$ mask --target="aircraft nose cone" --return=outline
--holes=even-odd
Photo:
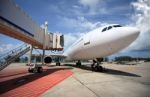
[[[131,32],[129,33],[132,35],[138,36],[140,34],[140,30],[134,27],[133,27],[131,28],[130,29]]]
[[[133,40],[132,41],[136,39],[139,35],[140,34],[140,30],[135,27],[130,27],[126,28],[128,30],[125,31],[126,35],[124,36],[127,36],[129,40]]]

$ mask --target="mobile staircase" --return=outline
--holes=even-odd
[[[0,71],[4,69],[5,68],[14,61],[14,60],[28,52],[30,50],[30,46],[28,44],[24,44],[6,53],[0,55]]]

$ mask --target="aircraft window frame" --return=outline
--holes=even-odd
[[[107,29],[107,27],[103,28],[101,32],[105,32]]]

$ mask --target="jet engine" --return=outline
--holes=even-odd
[[[44,58],[44,62],[47,64],[52,62],[52,57],[51,56],[47,56]]]

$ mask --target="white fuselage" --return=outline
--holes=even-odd
[[[75,60],[92,59],[99,58],[107,56],[117,52],[128,46],[130,44],[138,37],[139,33],[140,33],[138,29],[134,27],[112,27],[114,26],[112,25],[109,26],[101,27],[87,33],[76,41],[64,54],[66,56],[67,56],[66,60]],[[102,32],[102,31],[105,27],[107,30]],[[112,28],[109,29],[107,28],[110,27],[111,26]]]

